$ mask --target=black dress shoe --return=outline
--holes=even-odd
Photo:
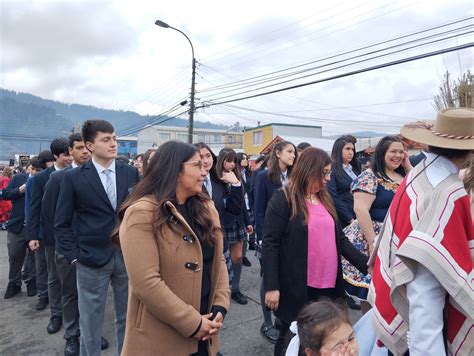
[[[17,294],[21,292],[21,285],[10,283],[9,283],[7,287],[7,289],[4,296],[4,299],[8,299],[11,298]]]
[[[102,335],[101,342],[101,350],[104,350],[108,348],[109,347],[109,343]]]
[[[53,334],[58,332],[60,330],[62,323],[62,318],[60,317],[52,317],[47,327],[47,331],[49,334]]]
[[[247,267],[250,267],[251,266],[251,262],[249,261],[247,257],[243,257],[242,260],[242,264]]]
[[[39,298],[38,302],[35,308],[37,311],[41,311],[45,309],[49,303],[49,302],[48,298]]]
[[[64,353],[65,356],[78,356],[80,348],[79,337],[71,337],[66,339],[66,344],[65,348]]]
[[[27,282],[27,296],[32,297],[37,295],[37,291],[36,282],[35,280],[30,280],[32,281]]]
[[[346,295],[346,301],[350,309],[357,310],[361,310],[361,308],[360,304],[357,303],[353,298],[348,295]]]
[[[262,325],[260,329],[261,334],[269,340],[270,340],[271,343],[275,344],[279,336],[279,332],[277,329],[270,325],[270,326],[265,325],[265,323]]]
[[[232,292],[231,294],[231,298],[237,302],[239,304],[244,305],[248,303],[247,297],[244,295],[239,291],[237,292]]]

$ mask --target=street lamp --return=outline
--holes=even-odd
[[[193,130],[194,122],[195,100],[195,81],[196,61],[194,55],[194,49],[191,41],[187,35],[179,29],[175,28],[160,20],[156,20],[154,25],[164,28],[170,28],[180,33],[185,36],[189,43],[191,47],[192,53],[192,75],[190,103],[189,117],[188,130],[188,142],[191,143],[193,142]]]

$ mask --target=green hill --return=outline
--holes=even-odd
[[[111,122],[119,135],[124,131],[129,135],[135,135],[140,128],[150,123],[163,122],[162,126],[170,126],[187,127],[188,119],[161,117],[157,120],[154,116],[143,116],[131,111],[109,110],[87,105],[71,104],[46,99],[26,93],[17,92],[0,88],[0,160],[5,160],[18,153],[36,154],[41,150],[49,147],[49,142],[56,137],[67,137],[74,127],[89,119],[103,119]],[[195,128],[209,128],[223,129],[227,127],[207,122],[195,121]]]

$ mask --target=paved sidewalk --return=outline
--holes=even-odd
[[[0,231],[0,356],[44,355],[64,355],[64,346],[63,331],[53,335],[49,335],[46,330],[50,315],[49,309],[39,312],[34,309],[38,297],[26,297],[26,286],[23,286],[20,294],[6,301],[3,297],[8,281],[8,257],[5,231]],[[226,318],[223,330],[221,332],[221,351],[224,356],[253,355],[273,355],[273,345],[260,335],[260,327],[263,321],[259,299],[260,274],[258,261],[253,255],[253,251],[249,251],[248,256],[252,263],[252,267],[243,267],[241,286],[242,292],[249,297],[249,304],[242,306],[232,301],[230,310]],[[109,341],[111,346],[101,354],[107,356],[116,354],[112,307],[113,299],[109,290],[108,299],[103,327],[103,334]],[[356,320],[361,313],[351,313],[351,318]]]

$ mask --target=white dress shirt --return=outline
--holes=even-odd
[[[204,185],[210,198],[212,199],[212,184],[210,178],[210,174],[209,174],[205,177],[204,181]]]
[[[281,178],[282,186],[285,186],[288,182],[288,171],[286,170],[283,172],[282,173]]]
[[[357,178],[357,176],[353,171],[352,166],[349,164],[343,164],[343,168],[344,170],[352,179],[353,180]]]
[[[59,171],[63,169],[65,168],[59,168],[56,164],[55,162],[54,165],[55,171]]]
[[[111,171],[110,176],[114,185],[116,191],[117,187],[116,182],[116,173],[115,160],[113,160],[109,167],[104,167],[99,164],[92,157],[92,162],[97,171],[102,184],[105,192],[106,190],[106,181],[107,177],[104,171],[108,169]]]

